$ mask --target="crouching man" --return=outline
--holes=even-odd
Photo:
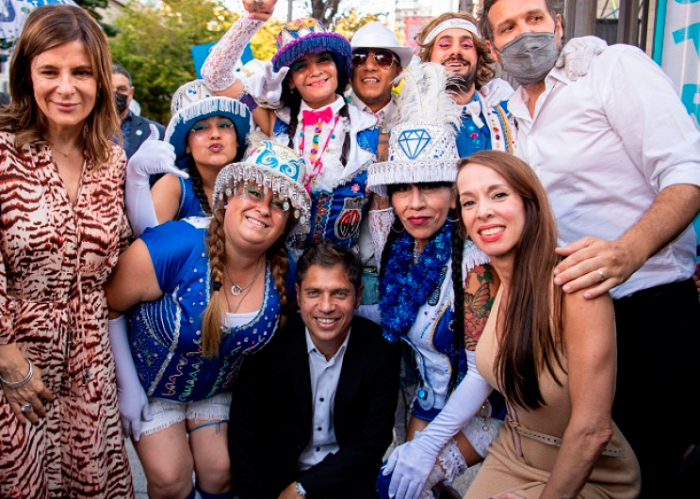
[[[360,303],[362,291],[361,281],[362,265],[357,254],[323,239],[308,247],[298,262],[296,291],[301,314],[292,314],[287,323],[261,352],[246,359],[235,383],[228,431],[234,483],[241,499],[316,498],[350,499],[375,497],[375,483],[383,456],[391,441],[398,390],[400,349],[383,338],[380,327],[354,314]]]

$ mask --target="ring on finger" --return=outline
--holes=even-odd
[[[21,406],[20,409],[23,412],[28,412],[32,410],[32,405],[30,404],[25,404]]]
[[[600,278],[600,282],[603,282],[606,278],[602,270],[601,269],[597,269],[596,272],[599,274]]]

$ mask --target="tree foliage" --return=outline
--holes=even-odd
[[[217,41],[237,18],[238,14],[230,12],[217,0],[163,0],[156,6],[149,6],[133,1],[126,5],[114,23],[119,31],[117,36],[109,40],[113,59],[130,71],[135,89],[135,98],[141,105],[144,116],[166,124],[170,117],[170,99],[175,90],[181,85],[196,78],[193,59],[190,51],[192,46]]]
[[[315,18],[323,22],[327,26],[332,26],[335,22],[339,7],[340,0],[309,0],[311,8],[311,17]]]
[[[218,0],[163,0],[158,4],[145,5],[137,0],[133,0],[121,10],[121,15],[113,21],[119,35],[109,39],[112,56],[115,62],[124,66],[131,74],[135,92],[135,98],[141,105],[143,115],[164,124],[170,120],[170,102],[172,94],[183,84],[196,78],[191,51],[192,46],[219,40],[230,26],[239,18],[239,13],[230,11]],[[285,22],[274,18],[267,21],[250,42],[254,58],[269,61],[276,51],[276,37]],[[376,15],[360,15],[353,9],[340,17],[334,29],[350,39],[360,26],[377,19]]]
[[[117,32],[114,26],[102,22],[103,16],[96,9],[106,9],[108,5],[108,0],[74,0],[77,5],[88,11],[93,18],[102,26],[107,36],[115,36]]]
[[[362,26],[370,22],[378,20],[378,16],[373,14],[368,14],[360,16],[356,9],[353,8],[336,21],[334,27],[334,31],[339,33],[349,39],[351,39],[356,31]]]

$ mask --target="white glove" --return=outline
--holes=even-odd
[[[491,393],[492,387],[482,378],[475,365],[475,352],[467,351],[468,372],[449,398],[445,406],[434,420],[414,440],[396,448],[390,457],[383,473],[387,475],[393,471],[391,482],[389,488],[389,494],[399,499],[417,499],[422,490],[440,452],[478,411]]]
[[[428,477],[435,464],[440,448],[436,441],[426,437],[421,433],[417,433],[412,440],[395,448],[382,472],[385,476],[393,472],[388,491],[390,497],[401,499],[419,499]]]
[[[159,140],[159,131],[154,124],[150,124],[150,134],[127,163],[125,190],[125,203],[128,217],[135,237],[140,236],[147,227],[157,226],[158,222],[151,197],[149,180],[150,174],[169,173],[184,178],[190,177],[187,173],[175,166],[175,155],[174,148],[170,143]]]
[[[281,100],[282,90],[282,86],[290,67],[283,67],[277,72],[274,73],[272,63],[253,59],[242,67],[239,75],[242,82],[247,93],[252,96],[261,107],[272,109],[276,109],[282,106]]]
[[[451,483],[457,475],[466,470],[468,466],[459,449],[455,439],[451,439],[446,446],[442,449],[437,458],[437,462],[434,466],[429,475],[419,499],[435,499],[432,490],[440,482]]]
[[[494,107],[509,99],[513,95],[514,90],[510,84],[506,80],[499,78],[495,78],[482,86],[479,90],[480,95],[482,96],[485,104],[489,107]]]
[[[152,417],[149,410],[148,398],[139,380],[128,342],[126,320],[123,315],[109,321],[109,335],[111,347],[114,355],[117,380],[119,409],[125,437],[132,435],[135,441],[140,440],[141,430],[141,420],[151,421]]]
[[[576,81],[577,79],[586,75],[595,56],[600,55],[608,46],[607,42],[595,36],[585,36],[571,39],[563,48],[555,64],[556,68],[565,68],[568,78],[572,81]]]

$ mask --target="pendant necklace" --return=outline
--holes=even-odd
[[[246,285],[242,287],[236,284],[234,280],[231,277],[227,268],[226,271],[227,276],[232,284],[230,289],[233,296],[237,296],[241,294],[245,290],[249,288],[257,279],[260,273],[262,267],[259,265],[262,258],[262,254],[256,263],[256,268],[255,273],[251,281]]]

